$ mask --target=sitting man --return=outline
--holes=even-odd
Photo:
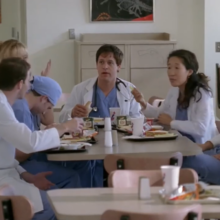
[[[53,162],[47,160],[46,153],[42,152],[33,154],[34,155],[26,154],[18,150],[16,152],[16,159],[20,162],[22,167],[32,174],[36,174],[40,172],[47,171],[53,171],[52,175],[48,176],[48,180],[55,184],[58,188],[67,188],[80,187],[80,182],[82,186],[87,187],[91,186],[91,173],[90,162],[72,162],[72,169],[61,166],[66,164],[63,162]],[[17,100],[13,105],[13,109],[16,117],[18,121],[24,123],[33,131],[35,131],[37,126],[34,124],[36,123],[35,116],[45,113],[49,110],[53,108],[56,104],[61,95],[62,91],[59,84],[51,78],[42,76],[34,76],[31,90],[26,94],[24,99]],[[89,183],[84,183],[86,181]]]
[[[121,115],[126,115],[132,117],[138,117],[141,115],[140,112],[141,107],[135,100],[131,92],[131,87],[134,87],[134,85],[124,80],[117,78],[120,70],[123,58],[123,53],[117,46],[105,44],[99,48],[96,54],[96,65],[98,73],[98,77],[92,78],[85,81],[75,86],[74,87],[69,98],[67,102],[63,108],[60,115],[60,122],[64,122],[71,116],[72,118],[77,117],[87,117],[87,109],[84,105],[89,101],[91,101],[93,109],[97,108],[97,111],[93,111],[88,115],[91,117],[110,117],[109,107],[120,107],[121,111]],[[103,170],[103,166],[101,162],[99,162],[99,170],[95,177],[99,177],[102,178],[93,184],[96,186],[102,186]],[[97,172],[98,166],[95,166]]]

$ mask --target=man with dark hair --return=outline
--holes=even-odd
[[[39,183],[47,188],[51,186],[51,183],[45,177],[50,173],[40,173],[33,175],[25,171],[19,164],[17,160],[15,160],[15,152],[16,148],[25,153],[30,153],[49,149],[60,146],[60,136],[67,132],[81,132],[83,125],[82,120],[78,119],[68,121],[64,123],[51,126],[51,128],[43,131],[37,131],[33,132],[24,124],[17,121],[13,112],[12,106],[17,99],[23,99],[30,86],[30,65],[25,60],[18,58],[10,58],[1,61],[0,66],[0,185],[9,185],[14,189],[14,194],[24,196],[32,203],[34,215],[34,220],[42,219],[47,220],[56,219],[51,207],[47,199],[46,192],[38,189]]]
[[[121,115],[124,115],[132,117],[139,117],[141,108],[139,104],[135,100],[131,92],[131,86],[133,89],[134,85],[122,79],[118,78],[123,58],[123,54],[121,50],[114,45],[106,44],[99,48],[96,54],[96,64],[98,75],[98,77],[92,78],[85,81],[75,86],[74,87],[69,98],[67,102],[63,108],[60,115],[60,122],[67,121],[69,116],[74,117],[87,117],[87,107],[84,105],[90,101],[93,108],[93,111],[88,115],[91,117],[102,117],[100,118],[110,117],[109,108],[114,107],[120,107]],[[99,183],[93,184],[97,186],[102,186],[102,169],[97,176],[101,176],[100,177]]]
[[[54,172],[46,178],[54,184],[59,188],[76,188],[87,185],[83,182],[87,180],[87,176],[91,173],[90,161],[71,161],[72,165],[72,169],[62,166],[66,164],[63,162],[48,161],[46,152],[40,152],[36,154],[26,154],[18,150],[16,152],[16,159],[20,162],[22,167],[31,173],[36,174],[40,172],[50,171]],[[12,106],[16,117],[19,122],[24,123],[33,131],[36,131],[36,121],[34,120],[35,116],[42,114],[46,114],[48,110],[54,107],[62,94],[62,90],[60,86],[56,81],[51,78],[42,76],[34,76],[30,91],[26,94],[24,99],[20,99],[15,102],[13,106]],[[91,177],[89,182],[91,183]]]

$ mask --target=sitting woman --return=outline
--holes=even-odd
[[[168,57],[167,68],[168,76],[172,87],[160,108],[154,107],[145,101],[143,95],[136,89],[133,90],[133,94],[137,102],[139,102],[142,106],[142,111],[146,117],[153,117],[158,119],[161,124],[170,126],[171,128],[179,131],[183,135],[195,142],[201,144],[209,140],[218,133],[215,121],[212,92],[208,84],[208,78],[202,73],[197,73],[199,66],[196,56],[192,52],[185,50],[177,50],[170,53]]]
[[[218,132],[215,121],[212,93],[209,86],[207,77],[201,73],[197,73],[199,66],[196,57],[192,52],[185,50],[177,50],[170,53],[167,64],[169,70],[167,70],[169,79],[172,86],[166,98],[160,107],[154,107],[145,101],[143,95],[136,89],[133,90],[133,94],[137,102],[141,103],[142,110],[146,117],[158,118],[160,124],[168,125],[173,129],[177,130],[184,136],[199,144],[203,150],[208,150],[214,145],[218,144],[216,138],[220,140],[219,136],[216,137],[213,142],[209,141],[214,139],[212,138],[218,134]],[[198,174],[201,180],[205,182],[220,185],[220,162],[216,156],[207,155],[206,153],[193,156],[184,156],[182,168],[190,168],[195,170]]]

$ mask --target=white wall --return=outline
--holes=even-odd
[[[20,30],[20,0],[1,0],[2,19],[2,23],[0,23],[0,41],[2,41],[13,38],[12,37],[12,27],[16,27],[19,32]]]
[[[32,66],[34,74],[39,74],[51,57],[52,61],[52,77],[60,83],[64,92],[70,92],[74,84],[74,46],[73,41],[68,40],[68,28],[76,28],[77,39],[81,33],[120,33],[167,32],[171,34],[172,38],[178,40],[178,47],[189,49],[197,52],[199,60],[203,61],[203,48],[198,46],[202,40],[198,40],[198,36],[200,37],[203,31],[200,18],[204,12],[198,9],[203,8],[203,0],[155,0],[155,23],[89,23],[89,0],[26,0],[27,16],[27,43],[31,57]]]
[[[220,53],[216,53],[215,50],[215,42],[220,42],[220,22],[219,24],[220,19],[220,15],[219,11],[220,5],[220,1],[218,0],[205,0],[205,70],[206,74],[208,74],[211,79],[211,87],[213,88],[215,95],[216,93],[216,71],[215,67],[216,63],[220,63]],[[216,113],[219,118],[220,118],[220,111],[217,109]]]

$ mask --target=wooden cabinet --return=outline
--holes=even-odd
[[[75,46],[75,55],[76,59],[75,62],[76,82],[78,83],[92,77],[97,76],[96,65],[96,53],[100,46],[107,43],[109,44],[113,44],[120,48],[124,55],[124,57],[118,77],[130,81],[138,87],[144,94],[148,98],[154,95],[156,96],[165,97],[166,94],[170,86],[166,71],[168,53],[175,49],[176,41],[170,39],[170,35],[166,33],[148,33],[144,34],[82,34],[80,41],[76,41]]]
[[[163,68],[159,69],[132,69],[131,72],[131,82],[138,87],[138,88],[144,95],[147,101],[153,95],[158,97],[165,98],[166,95],[170,87],[170,83],[167,74],[167,69]]]

